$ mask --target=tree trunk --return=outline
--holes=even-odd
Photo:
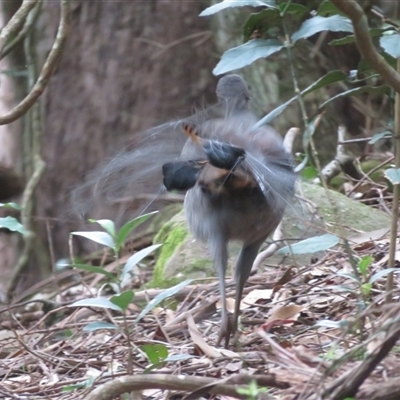
[[[43,111],[44,126],[43,139],[43,157],[47,165],[46,172],[40,184],[37,195],[37,212],[38,230],[46,242],[49,227],[55,259],[68,256],[68,234],[78,227],[73,217],[67,211],[71,209],[69,192],[83,181],[85,174],[107,158],[120,144],[122,139],[131,137],[144,129],[177,117],[190,114],[194,103],[213,100],[215,80],[210,73],[217,60],[212,51],[213,46],[207,20],[198,17],[199,12],[207,6],[205,2],[188,2],[184,0],[171,2],[150,0],[142,2],[72,2],[73,16],[71,33],[59,66],[51,81],[44,98]],[[40,50],[43,59],[55,34],[59,11],[57,2],[46,2],[40,22],[41,29],[38,33]],[[102,218],[93,209],[93,216]]]

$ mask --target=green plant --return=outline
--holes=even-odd
[[[394,112],[395,167],[385,170],[385,176],[394,185],[391,234],[388,268],[382,275],[387,275],[386,299],[390,302],[393,289],[393,276],[391,271],[395,264],[396,239],[400,190],[400,29],[398,23],[382,16],[380,26],[371,29],[368,25],[368,20],[364,10],[355,0],[324,0],[317,3],[316,10],[311,10],[306,5],[287,0],[246,0],[245,2],[225,0],[204,10],[200,15],[208,16],[229,8],[242,6],[263,7],[261,11],[251,14],[243,28],[243,44],[230,49],[223,54],[213,73],[217,75],[245,67],[258,59],[281,55],[284,50],[289,64],[293,82],[294,96],[290,99],[264,116],[256,125],[260,126],[269,123],[295,101],[299,104],[305,129],[303,136],[303,145],[304,157],[297,169],[301,170],[313,160],[323,183],[318,155],[312,137],[318,125],[316,116],[310,123],[305,106],[304,97],[317,90],[339,82],[347,84],[363,83],[362,86],[350,88],[319,105],[320,111],[330,103],[341,97],[358,95],[362,93],[378,93],[386,96],[392,101]],[[329,46],[338,46],[355,42],[363,59],[356,68],[347,75],[342,71],[331,71],[303,90],[299,86],[292,49],[301,41],[323,31],[340,32],[347,36],[329,42]],[[370,294],[373,276],[363,282],[355,275],[353,275],[364,294]],[[371,139],[372,143],[387,136],[389,132],[385,131],[376,133]],[[289,31],[289,21],[297,21],[300,26],[293,31]],[[382,78],[385,84],[377,86],[377,77]],[[379,49],[374,45],[372,38],[379,44]],[[340,221],[340,214],[336,212],[338,221]],[[392,88],[397,92],[395,97]],[[350,249],[347,245],[346,252]]]
[[[5,228],[11,231],[20,232],[18,233],[25,234],[25,230],[23,226],[16,218],[9,216],[5,217],[0,218],[0,228]],[[21,208],[18,204],[10,202],[11,203],[0,203],[0,207],[8,208],[12,208],[19,211],[21,210]]]
[[[101,274],[109,279],[109,283],[117,294],[109,298],[103,297],[87,298],[79,300],[69,305],[71,307],[97,307],[115,311],[121,313],[124,321],[122,331],[130,345],[130,353],[134,345],[130,343],[129,334],[130,330],[127,320],[127,310],[134,297],[134,292],[131,290],[123,290],[131,281],[131,273],[140,262],[151,253],[161,246],[161,244],[155,244],[139,251],[130,256],[124,265],[120,267],[116,276],[102,268],[86,264],[71,264],[72,267],[87,271]],[[84,237],[97,243],[110,248],[114,255],[115,259],[119,262],[119,254],[122,247],[129,234],[137,227],[156,213],[148,213],[128,222],[117,231],[114,222],[110,220],[90,220],[90,222],[99,224],[105,231],[94,231],[72,232],[71,235]],[[143,351],[151,364],[146,371],[158,368],[167,362],[181,360],[188,357],[185,355],[180,355],[168,356],[168,351],[165,345],[152,345],[144,346]],[[167,298],[172,296],[182,288],[192,281],[187,280],[162,292],[149,302],[135,320],[137,322]],[[109,322],[97,321],[88,324],[82,329],[85,331],[93,331],[101,329],[121,329],[116,325]],[[129,354],[128,372],[132,370],[132,354]]]
[[[240,394],[246,396],[248,400],[256,400],[258,399],[260,394],[269,392],[268,391],[268,389],[264,387],[260,387],[258,386],[256,381],[252,380],[248,385],[246,388],[238,388],[237,390],[238,394]]]

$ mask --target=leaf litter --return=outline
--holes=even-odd
[[[347,397],[361,399],[379,398],[394,390],[400,391],[400,352],[395,343],[400,336],[400,318],[399,289],[395,290],[393,304],[384,304],[385,276],[381,273],[387,266],[387,259],[381,250],[389,248],[386,237],[365,234],[359,236],[352,249],[354,259],[372,256],[366,279],[377,275],[368,292],[362,289],[362,276],[355,277],[346,253],[340,250],[327,251],[325,257],[305,266],[269,268],[249,278],[241,305],[240,332],[229,349],[217,348],[216,343],[220,323],[218,281],[195,281],[179,285],[177,290],[141,289],[139,285],[150,278],[149,269],[140,269],[144,276],[129,288],[134,291],[133,304],[127,308],[125,320],[119,311],[105,307],[97,298],[108,293],[100,280],[93,286],[95,274],[90,271],[76,271],[74,280],[60,282],[58,290],[49,285],[29,301],[2,307],[0,315],[0,351],[1,397],[5,399],[26,398],[76,399],[115,398],[120,394],[118,384],[122,379],[133,390],[142,391],[142,398],[154,399],[210,397],[227,398],[246,398],[238,388],[247,388],[252,380],[260,387],[267,387],[269,399],[342,399]],[[227,279],[227,297],[233,300],[235,288],[233,279]],[[87,307],[69,307],[74,303],[89,296],[94,299],[83,303]],[[104,398],[108,385],[113,388],[113,396]],[[373,243],[373,247],[363,246],[360,238]],[[399,287],[399,274],[394,274],[395,288]]]

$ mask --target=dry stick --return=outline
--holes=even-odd
[[[16,12],[4,28],[0,31],[0,54],[2,53],[4,48],[12,37],[16,36],[21,29],[25,22],[25,20],[29,13],[37,4],[38,0],[24,0],[20,8]]]
[[[392,215],[389,253],[388,268],[393,268],[395,265],[395,256],[397,244],[397,232],[399,209],[400,184],[394,184],[392,209]],[[400,91],[396,91],[395,104],[395,124],[394,128],[395,136],[394,134],[395,146],[395,167],[398,171],[400,167]],[[393,273],[387,274],[386,287],[386,302],[389,303],[392,301],[393,284]],[[400,72],[400,57],[397,60],[397,71]]]
[[[44,64],[38,79],[26,97],[16,106],[12,110],[5,114],[0,116],[0,125],[8,124],[16,120],[26,113],[34,104],[44,91],[55,69],[63,51],[70,28],[70,4],[69,0],[61,0],[60,4],[61,10],[61,16],[57,34],[51,50]],[[0,41],[1,39],[1,33],[0,35]]]
[[[208,393],[219,394],[245,400],[246,395],[241,395],[237,393],[238,385],[248,385],[252,380],[256,381],[258,386],[268,386],[280,388],[289,388],[290,384],[280,379],[273,374],[259,375],[234,375],[228,383],[218,384],[219,379],[194,376],[190,376],[182,375],[172,376],[168,374],[145,374],[136,376],[128,376],[114,379],[100,386],[83,398],[86,400],[110,400],[126,392],[139,391],[147,389],[176,390],[188,392],[192,392],[199,389],[204,386],[211,385]]]
[[[361,364],[356,366],[352,371],[346,374],[346,378],[344,381],[341,377],[329,387],[322,398],[328,398],[327,396],[331,393],[329,400],[341,400],[347,397],[353,397],[356,395],[359,388],[362,384],[369,376],[375,368],[387,355],[395,345],[400,336],[400,324],[398,320],[397,323],[388,330],[387,337],[380,347],[370,354],[367,357]],[[339,384],[339,387],[333,391]]]

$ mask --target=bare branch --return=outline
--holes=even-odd
[[[41,10],[42,0],[39,1],[35,10],[34,10],[32,18],[27,18],[22,29],[18,33],[14,38],[5,45],[0,53],[0,59],[2,59],[8,55],[14,48],[24,40],[31,29],[34,25],[39,15]]]
[[[50,79],[61,56],[70,28],[70,4],[69,0],[61,0],[61,14],[58,32],[51,50],[47,58],[37,81],[27,96],[16,106],[10,111],[4,115],[0,116],[0,125],[4,125],[15,121],[27,112],[41,95],[45,89]]]
[[[396,90],[396,92],[400,93],[400,75],[386,61],[377,51],[372,42],[369,32],[369,28],[367,18],[363,10],[355,0],[349,0],[345,1],[341,0],[332,0],[335,6],[349,17],[353,25],[356,44],[363,58],[379,73],[380,73],[383,79]]]
[[[30,11],[36,6],[38,0],[24,0],[21,6],[18,10],[13,16],[4,28],[0,31],[0,55],[4,48],[11,37],[16,35],[21,29],[25,22],[25,20]]]

